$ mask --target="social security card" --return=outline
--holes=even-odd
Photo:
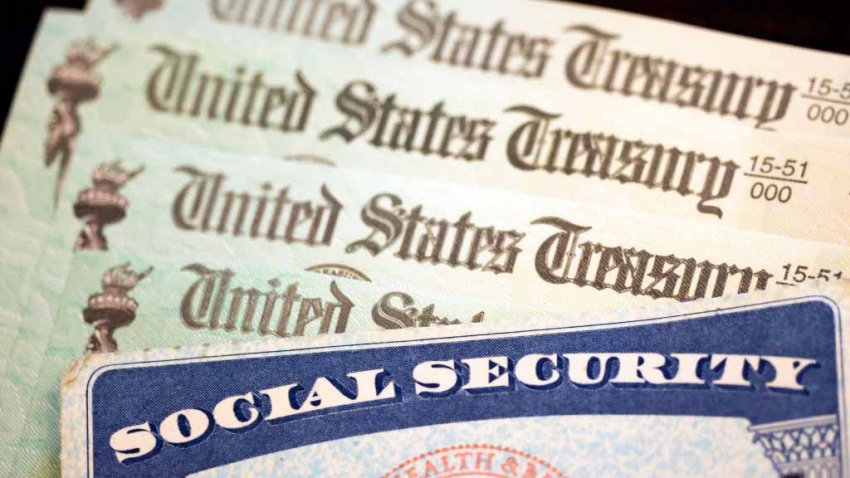
[[[846,477],[847,385],[843,374],[847,367],[846,299],[839,289],[705,302],[669,308],[609,312],[606,324],[563,326],[582,321],[521,320],[426,330],[412,330],[90,356],[74,364],[63,382],[62,465],[66,476],[354,476],[395,478],[470,477],[729,476]]]

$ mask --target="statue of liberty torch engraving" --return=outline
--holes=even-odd
[[[102,292],[90,295],[87,302],[87,306],[83,311],[83,320],[95,328],[86,347],[86,354],[116,352],[118,347],[113,335],[116,329],[129,325],[134,321],[138,304],[134,299],[130,298],[128,294],[137,284],[151,273],[152,267],[137,274],[131,270],[129,262],[107,270],[102,277]]]
[[[45,165],[49,168],[57,159],[60,161],[58,175],[54,192],[54,207],[58,206],[59,198],[64,180],[75,149],[75,143],[81,129],[80,119],[77,110],[80,103],[92,101],[99,95],[102,77],[93,71],[94,67],[114,51],[115,47],[101,49],[92,38],[74,42],[66,53],[66,62],[54,69],[47,83],[48,92],[57,99],[49,118],[46,146]]]
[[[85,221],[83,228],[79,234],[75,246],[75,250],[108,250],[108,242],[103,232],[104,226],[121,221],[126,215],[126,210],[129,204],[128,199],[119,193],[119,189],[144,170],[142,166],[135,170],[125,170],[120,161],[101,163],[92,175],[93,186],[79,192],[77,201],[74,205],[75,216]]]
[[[165,0],[115,0],[119,7],[123,9],[125,13],[133,19],[136,20],[140,19],[143,15],[151,11],[159,9],[163,6]]]

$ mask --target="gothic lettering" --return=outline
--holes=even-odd
[[[517,256],[521,250],[518,245],[526,234],[513,230],[499,230],[491,226],[478,226],[471,221],[471,212],[464,213],[455,221],[424,216],[420,204],[408,210],[404,208],[401,198],[393,194],[385,193],[374,196],[361,211],[361,219],[371,230],[369,235],[348,245],[345,252],[352,253],[362,249],[375,256],[389,250],[394,251],[394,256],[402,260],[411,260],[422,263],[442,264],[474,270],[479,270],[496,274],[513,272]]]
[[[679,107],[699,109],[706,113],[753,121],[756,128],[771,129],[768,124],[781,120],[787,113],[791,97],[796,87],[792,84],[729,72],[697,65],[682,65],[678,61],[637,54],[612,48],[612,43],[619,37],[587,25],[576,25],[567,30],[583,36],[583,41],[573,48],[566,59],[564,73],[568,83],[582,89],[598,90],[675,105]]]
[[[298,294],[299,286],[297,282],[284,286],[276,278],[269,280],[263,290],[233,285],[234,272],[228,269],[215,270],[198,263],[188,265],[182,269],[196,274],[196,279],[183,295],[180,308],[182,321],[188,328],[232,331],[263,336],[273,335],[279,337],[301,336],[312,334],[345,333],[354,303],[340,289],[335,281],[331,281],[328,298],[308,298]]]
[[[372,318],[376,324],[385,329],[395,329],[415,327],[428,327],[432,325],[452,325],[464,323],[460,320],[434,315],[435,305],[431,304],[421,308],[417,306],[412,296],[402,292],[392,292],[384,295],[372,309]],[[483,321],[484,311],[476,313],[469,322],[476,323]]]
[[[213,18],[223,23],[234,24],[286,34],[295,35],[348,45],[365,44],[378,6],[371,0],[210,0],[210,10]]]
[[[433,0],[409,0],[396,16],[397,23],[404,33],[402,37],[384,45],[380,50],[385,53],[399,53],[406,56],[420,55],[435,63],[487,72],[531,78],[539,78],[545,70],[554,41],[549,38],[510,31],[501,19],[488,26],[475,25],[459,18],[457,12],[440,13]]]
[[[324,131],[320,136],[322,140],[337,137],[348,143],[363,136],[374,147],[406,152],[418,152],[424,155],[437,155],[441,157],[475,161],[483,159],[492,138],[490,133],[495,124],[492,120],[449,114],[442,100],[428,108],[403,106],[394,93],[380,98],[375,87],[367,81],[355,81],[348,84],[338,95],[336,101],[337,109],[346,117],[343,122]]]
[[[288,187],[274,187],[268,182],[262,184],[256,193],[228,190],[225,186],[226,178],[223,174],[205,172],[191,166],[179,166],[176,171],[188,175],[189,180],[176,196],[172,206],[172,218],[175,225],[184,230],[259,238],[286,243],[301,243],[311,246],[330,246],[342,205],[323,184],[320,190],[320,201],[299,200],[291,195]]]
[[[182,53],[167,45],[157,44],[151,49],[162,56],[162,61],[151,74],[147,84],[146,96],[149,106],[157,111],[178,116],[186,116],[265,129],[275,129],[281,132],[300,132],[305,130],[316,94],[315,90],[298,71],[295,75],[295,86],[274,85],[268,81],[262,71],[247,73],[245,68],[240,66],[230,73],[217,73],[200,70],[200,57],[193,53]]]
[[[553,226],[557,231],[543,241],[536,254],[535,267],[539,276],[547,282],[554,284],[571,284],[581,287],[589,286],[601,290],[610,289],[618,293],[627,293],[637,296],[647,296],[655,299],[666,298],[683,302],[692,300],[765,290],[772,275],[764,270],[755,271],[751,268],[725,264],[719,264],[671,255],[658,255],[646,251],[585,241],[581,243],[581,237],[591,229],[556,217],[543,217],[531,223]]]
[[[544,112],[531,106],[519,105],[508,108],[507,112],[522,113],[527,119],[511,133],[507,142],[506,155],[510,164],[521,171],[544,171],[551,174],[578,175],[626,184],[632,184],[685,196],[693,195],[699,198],[696,208],[700,213],[714,215],[722,219],[723,211],[715,202],[728,196],[737,170],[739,166],[732,160],[723,161],[716,156],[635,140],[628,140],[604,133],[579,132],[554,127],[551,123],[561,115]]]

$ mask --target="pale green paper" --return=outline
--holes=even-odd
[[[71,309],[60,312],[52,335],[63,341],[58,357],[70,358],[81,352],[90,331],[80,320],[80,297],[95,293],[104,269],[128,261],[137,272],[153,264],[155,274],[195,261],[201,253],[225,263],[251,268],[251,278],[262,281],[279,273],[296,274],[301,270],[324,264],[342,265],[384,284],[403,284],[411,290],[467,298],[472,297],[501,309],[508,307],[577,312],[627,307],[655,302],[649,295],[569,283],[555,284],[545,281],[535,266],[535,253],[556,230],[533,222],[542,217],[557,217],[591,228],[582,239],[611,247],[618,246],[702,261],[765,270],[774,275],[764,286],[773,291],[783,290],[783,263],[802,264],[838,271],[850,271],[850,254],[842,247],[752,233],[543,198],[395,176],[368,171],[298,163],[276,158],[215,151],[183,144],[110,135],[80,155],[82,165],[69,176],[66,202],[71,202],[75,191],[90,186],[92,172],[106,158],[122,158],[127,169],[145,168],[119,191],[127,200],[127,218],[103,229],[111,251],[80,251],[74,254],[76,263],[65,290],[78,290]],[[271,193],[287,187],[293,200],[326,203],[319,194],[323,186],[343,205],[329,246],[310,246],[242,234],[207,232],[177,228],[174,217],[174,201],[190,177],[180,167],[226,175],[224,190],[255,192],[268,181]],[[422,204],[422,215],[454,222],[467,212],[475,225],[524,233],[512,272],[496,274],[491,271],[395,257],[399,243],[374,256],[362,249],[349,249],[348,245],[369,237],[373,230],[363,221],[360,210],[378,194],[396,193],[406,210]],[[54,452],[38,436],[51,430],[50,397],[29,411],[15,470],[31,470]],[[115,333],[120,347],[151,347],[181,342],[183,334],[147,335],[148,329],[131,327]],[[83,223],[64,227],[69,250]],[[737,293],[740,276],[733,274],[722,291],[727,294]],[[48,360],[40,367],[45,378],[58,371],[56,363]],[[667,282],[661,279],[653,285],[648,279],[640,286],[662,290]],[[619,275],[616,267],[603,276],[610,284]],[[121,340],[130,330],[141,334],[131,342]],[[144,280],[129,296],[137,298],[146,286]],[[43,393],[40,385],[32,387],[36,394]],[[48,350],[57,349],[52,338]],[[164,344],[159,338],[175,339]],[[206,343],[212,338],[195,338]]]
[[[8,476],[12,463],[12,446],[20,437],[20,430],[25,422],[27,406],[26,396],[30,391],[29,385],[38,373],[37,369],[53,323],[54,308],[65,284],[71,251],[63,247],[62,239],[54,236],[49,225],[30,220],[2,219],[0,223],[4,228],[2,239],[4,243],[0,249],[0,263],[3,269],[0,293],[3,297],[0,307],[0,319],[2,323],[4,344],[0,385],[0,401],[8,412],[0,426],[0,447],[8,451],[0,460],[0,476]]]
[[[329,289],[334,283],[353,304],[346,332],[383,330],[373,319],[372,309],[388,293],[406,293],[414,301],[406,307],[414,318],[428,305],[434,305],[433,314],[452,322],[469,323],[480,313],[483,322],[520,316],[555,316],[557,311],[547,312],[541,309],[526,310],[503,303],[483,302],[467,296],[441,295],[400,286],[389,286],[325,275],[295,272],[270,261],[240,260],[234,257],[193,255],[163,256],[136,251],[128,255],[113,252],[77,257],[70,269],[70,280],[57,305],[59,312],[42,360],[37,365],[39,372],[28,384],[33,393],[27,401],[28,417],[13,465],[16,476],[59,474],[59,443],[58,416],[60,379],[69,362],[81,356],[94,329],[83,321],[83,311],[91,295],[101,292],[100,277],[107,269],[128,260],[136,273],[152,265],[153,271],[127,294],[139,303],[134,323],[117,330],[114,335],[120,351],[239,341],[251,341],[273,338],[274,334],[264,336],[258,333],[260,310],[255,314],[252,332],[243,332],[241,319],[234,330],[189,327],[182,319],[181,305],[188,290],[198,278],[197,274],[184,268],[191,264],[200,264],[214,270],[229,269],[234,273],[231,287],[256,288],[264,292],[270,289],[268,280],[277,279],[281,285],[275,289],[280,292],[296,282],[301,297],[335,301]],[[288,331],[292,331],[299,310],[297,303],[291,314]],[[313,321],[306,328],[306,335],[316,335],[319,322]],[[400,309],[404,306],[400,298],[392,298],[389,303]],[[228,310],[224,310],[221,324],[225,323]],[[279,313],[281,306],[279,302],[274,317]],[[333,322],[332,332],[339,322]]]
[[[753,132],[753,121],[741,121],[731,115],[706,114],[695,108],[680,108],[671,100],[665,105],[654,101],[641,100],[641,82],[630,97],[579,88],[565,79],[565,66],[571,53],[591,36],[581,29],[595,30],[615,37],[606,47],[690,66],[700,66],[700,71],[734,73],[742,77],[752,75],[765,81],[790,82],[796,87],[787,117],[764,128],[782,133],[804,133],[850,138],[850,123],[810,121],[805,117],[811,104],[836,107],[829,99],[847,99],[847,95],[829,95],[826,102],[816,102],[800,96],[810,92],[810,78],[825,79],[837,93],[848,79],[850,59],[846,56],[754,39],[625,12],[563,2],[516,0],[465,1],[461,0],[343,0],[331,2],[265,2],[254,0],[165,0],[161,2],[92,0],[87,7],[87,14],[106,22],[160,26],[215,38],[252,38],[281,46],[306,37],[311,43],[311,48],[321,52],[362,50],[377,58],[388,58],[406,68],[415,67],[434,70],[448,76],[470,69],[477,85],[488,82],[514,83],[522,92],[544,87],[570,102],[589,98],[610,116],[622,114],[624,109],[645,110],[651,123],[663,127],[686,123],[696,131],[736,130],[745,134]],[[512,81],[516,77],[496,73],[506,39],[501,36],[493,49],[488,70],[479,67],[491,40],[490,31],[497,22],[502,22],[502,33],[521,35],[526,43],[543,37],[553,43],[542,76]],[[339,41],[347,24],[340,14],[330,16],[331,5],[344,6],[359,13],[348,42]],[[373,5],[372,21],[364,39],[360,40],[366,5]],[[445,18],[452,13],[455,27],[439,47]],[[403,40],[415,52],[405,55],[398,49],[386,51],[387,46]],[[509,67],[519,69],[524,60],[516,57]],[[459,25],[467,27],[465,42],[460,40]],[[325,37],[321,37],[326,21],[331,26]],[[530,62],[526,70],[535,70],[536,62]],[[645,70],[637,69],[636,76],[646,75]],[[657,75],[666,74],[661,63]],[[478,42],[470,55],[473,38]],[[606,72],[597,73],[599,83]],[[432,61],[435,56],[444,58],[441,62]],[[694,81],[695,72],[684,81]],[[675,85],[668,95],[675,96]],[[709,80],[702,83],[708,90]],[[819,92],[817,81],[813,92]]]
[[[104,46],[121,46],[94,69],[102,79],[100,98],[79,107],[82,128],[69,174],[90,174],[92,166],[84,158],[89,150],[103,161],[115,159],[96,147],[109,131],[132,131],[154,138],[173,137],[241,151],[263,151],[289,157],[305,154],[329,157],[335,162],[436,178],[472,182],[487,178],[487,185],[558,195],[566,194],[580,199],[705,220],[714,225],[719,220],[696,212],[693,198],[680,198],[674,194],[643,190],[636,186],[546,175],[527,181],[495,155],[475,164],[371,148],[361,143],[345,144],[340,141],[315,143],[322,129],[339,122],[328,97],[345,83],[362,75],[388,91],[405,90],[413,102],[430,95],[423,107],[446,96],[446,89],[457,92],[450,99],[457,111],[497,115],[513,101],[551,106],[556,110],[585,109],[576,127],[609,131],[615,125],[607,114],[595,113],[597,103],[553,103],[545,93],[531,91],[516,97],[507,97],[505,91],[516,91],[514,83],[475,81],[475,74],[452,70],[452,85],[445,85],[445,74],[421,69],[413,83],[390,61],[378,62],[364,72],[363,65],[375,56],[354,51],[334,58],[335,70],[324,68],[325,55],[312,54],[315,42],[295,38],[274,48],[257,48],[258,43],[231,41],[223,48],[204,40],[191,40],[150,30],[125,29],[126,24],[103,21],[86,22],[83,18],[64,12],[48,13],[24,73],[0,156],[0,212],[9,217],[31,217],[41,222],[58,224],[61,232],[56,235],[72,247],[72,229],[79,225],[69,213],[76,193],[65,183],[61,202],[54,206],[51,195],[57,174],[56,167],[44,168],[43,157],[49,115],[57,100],[48,94],[47,83],[53,69],[62,63],[71,43],[92,35]],[[205,54],[210,66],[225,71],[239,64],[255,65],[276,81],[291,82],[295,69],[303,69],[325,92],[315,106],[318,119],[305,134],[260,131],[244,127],[154,113],[142,96],[147,76],[160,60],[150,49],[151,38]],[[816,146],[787,145],[775,136],[752,143],[738,135],[719,141],[720,136],[685,135],[682,131],[661,131],[646,122],[621,120],[617,125],[625,136],[645,136],[681,146],[683,141],[697,149],[715,152],[722,142],[726,157],[743,158],[753,153],[776,154],[787,149],[819,163],[810,169],[815,176],[809,190],[797,191],[791,205],[800,206],[795,214],[765,201],[723,204],[724,217],[722,221],[750,228],[842,243],[846,242],[846,207],[850,207],[843,191],[847,169],[836,165],[842,150],[839,145]],[[733,195],[746,197],[749,184],[738,182]],[[505,104],[496,104],[491,99],[505,97]],[[578,120],[568,115],[569,124]]]
[[[78,107],[82,129],[69,170],[78,170],[87,149],[112,133],[132,134],[155,139],[175,139],[235,151],[300,159],[311,158],[373,170],[556,197],[727,226],[846,245],[848,240],[850,172],[842,160],[849,151],[845,141],[718,129],[709,134],[685,120],[667,126],[654,124],[645,108],[606,108],[596,97],[560,98],[545,88],[529,88],[524,80],[483,81],[472,71],[427,68],[353,48],[340,52],[296,36],[278,44],[238,37],[218,44],[215,38],[192,38],[184,32],[127,27],[127,23],[92,20],[52,11],[45,18],[23,77],[0,157],[0,184],[6,192],[0,198],[0,210],[12,215],[29,214],[36,218],[56,218],[52,192],[58,175],[56,165],[46,169],[42,159],[48,118],[56,101],[45,88],[55,67],[62,64],[68,47],[78,39],[92,37],[104,48],[117,47],[93,69],[102,78],[99,97]],[[737,164],[727,197],[706,201],[719,210],[699,212],[697,194],[682,195],[672,186],[665,188],[584,175],[581,171],[561,174],[563,149],[552,173],[541,169],[549,150],[527,155],[523,161],[536,164],[539,169],[527,172],[509,164],[507,150],[511,134],[529,119],[527,115],[505,110],[522,104],[560,115],[549,129],[612,134],[619,138],[699,153]],[[155,46],[198,55],[197,71],[232,77],[237,67],[243,67],[245,81],[260,71],[266,83],[295,89],[297,72],[317,92],[303,132],[281,130],[241,124],[240,113],[233,122],[158,111],[146,97],[150,78],[164,59]],[[484,159],[475,161],[422,153],[417,149],[375,147],[369,144],[377,125],[349,143],[338,137],[319,138],[330,129],[344,124],[357,131],[358,123],[340,112],[336,106],[337,94],[357,79],[374,84],[377,100],[395,93],[398,105],[427,111],[441,101],[447,114],[496,121]],[[807,162],[804,183],[774,182],[773,201],[752,198],[753,188],[768,187],[763,179],[745,176],[754,166],[758,174],[763,166],[750,162],[753,156],[774,158],[774,165],[785,166],[788,160],[795,160],[794,177],[801,176],[803,161]],[[698,160],[691,190],[701,191],[708,168]],[[632,174],[634,167],[614,162],[610,174]],[[788,200],[781,203],[775,198],[780,185],[789,187]],[[164,100],[164,79],[154,89],[159,102]],[[237,113],[248,102],[244,97],[234,103]],[[70,206],[60,203],[58,211]]]
[[[334,60],[335,70],[325,68],[326,57],[313,53],[294,38],[289,49],[250,49],[258,44],[230,42],[223,48],[211,41],[183,39],[151,30],[126,31],[106,22],[87,22],[66,13],[53,13],[47,16],[27,66],[0,153],[0,213],[24,222],[19,229],[50,237],[49,243],[20,263],[33,279],[22,277],[27,299],[17,293],[3,323],[20,331],[12,347],[18,364],[7,367],[6,383],[14,383],[31,372],[26,364],[46,340],[43,326],[52,323],[50,300],[64,285],[65,272],[81,222],[70,213],[78,190],[91,185],[91,173],[98,164],[121,158],[129,168],[144,164],[149,168],[123,190],[132,201],[127,220],[105,230],[113,250],[130,255],[146,250],[167,257],[183,257],[198,250],[237,254],[253,251],[257,259],[299,269],[331,260],[352,260],[369,275],[389,282],[402,280],[450,293],[481,295],[509,303],[569,304],[575,309],[621,306],[649,299],[566,285],[556,286],[540,282],[530,260],[535,248],[548,233],[544,228],[524,239],[529,246],[515,275],[502,276],[396,260],[388,252],[374,259],[364,253],[344,254],[343,246],[370,233],[358,220],[358,211],[372,195],[389,190],[404,197],[405,204],[424,204],[426,213],[453,221],[466,211],[473,211],[477,222],[505,229],[530,229],[529,222],[544,215],[560,216],[593,227],[591,239],[607,245],[646,248],[650,252],[762,267],[779,276],[785,263],[847,272],[847,252],[838,247],[713,227],[716,218],[702,225],[551,200],[544,200],[426,182],[409,182],[396,176],[302,167],[285,162],[279,157],[311,153],[344,165],[465,182],[494,181],[489,186],[507,187],[516,183],[524,191],[552,194],[566,188],[559,178],[544,176],[543,183],[521,181],[496,153],[481,163],[468,163],[368,147],[363,141],[345,145],[340,140],[315,143],[320,131],[342,120],[333,110],[332,96],[348,81],[366,76],[385,92],[398,91],[423,108],[443,99],[459,113],[495,115],[516,101],[549,106],[544,93],[527,92],[517,99],[478,110],[504,94],[505,84],[473,82],[477,75],[451,70],[455,82],[469,85],[450,99],[441,80],[447,71],[418,71],[416,84],[390,67],[363,67],[371,56],[354,52]],[[136,134],[156,140],[179,139],[237,151],[251,151],[275,156],[253,160],[275,172],[275,183],[295,182],[313,194],[324,179],[335,175],[336,190],[349,194],[345,232],[326,256],[285,255],[294,249],[278,243],[277,248],[263,249],[257,241],[184,233],[169,228],[168,213],[175,189],[165,190],[163,184],[180,185],[173,168],[180,160],[224,171],[247,189],[272,176],[261,170],[250,171],[248,158],[153,142],[134,150],[131,139],[109,138],[117,132]],[[147,77],[160,60],[149,49],[154,39],[205,54],[209,66],[225,72],[240,64],[253,64],[281,83],[291,83],[296,66],[325,91],[316,103],[316,120],[306,134],[285,134],[153,113],[142,96]],[[93,34],[102,45],[118,44],[120,48],[95,69],[103,78],[100,99],[79,106],[82,130],[58,207],[52,203],[57,168],[45,168],[43,158],[48,116],[55,102],[45,88],[52,69],[62,63],[70,42]],[[842,204],[814,194],[832,194],[834,184],[843,185],[846,167],[830,168],[828,152],[841,152],[841,148],[832,143],[818,150],[818,189],[811,189],[811,201],[794,215],[766,204],[723,205],[733,224],[749,229],[779,232],[843,243],[847,238]],[[620,186],[571,179],[573,186],[584,185],[602,202],[706,220],[695,215],[694,202],[642,189],[636,196],[609,194]],[[682,144],[680,133],[654,131],[648,124],[623,122],[619,133],[631,138],[647,135],[670,144]],[[743,138],[745,147],[736,142],[722,146],[743,162],[750,151],[783,150],[797,146]],[[715,151],[717,138],[687,137],[689,147]],[[609,119],[589,116],[582,129],[610,129]],[[17,257],[20,245],[14,242],[5,253]],[[8,422],[14,437],[19,415]],[[502,169],[482,169],[496,160]],[[567,112],[567,104],[552,107]]]
[[[784,287],[781,283],[793,283],[797,265],[804,264],[815,277],[801,282],[829,282],[850,273],[850,255],[844,247],[760,234],[565,201],[353,169],[301,163],[273,157],[229,153],[178,143],[112,135],[88,147],[69,177],[65,203],[73,203],[76,193],[92,186],[92,173],[103,163],[119,157],[125,169],[144,169],[118,191],[126,198],[126,218],[103,229],[109,248],[131,258],[135,253],[177,258],[198,253],[220,254],[246,260],[270,261],[293,270],[304,270],[324,264],[342,264],[379,282],[406,283],[431,290],[520,304],[570,305],[574,310],[595,308],[602,299],[607,306],[625,306],[654,299],[648,291],[671,288],[666,297],[692,294],[702,263],[750,268],[753,275],[762,270],[770,276],[758,287],[755,275],[747,287],[742,273],[730,272],[719,293],[726,294]],[[588,253],[578,246],[566,281],[546,277],[546,269],[557,276],[556,245],[550,240],[563,230],[546,218],[556,218],[588,229],[569,236],[581,243],[598,244]],[[674,256],[695,261],[695,265],[671,262],[654,273],[651,269],[660,259],[649,259],[643,276],[637,269],[619,280],[617,275],[627,269],[615,260],[599,267],[601,248],[644,251],[653,256]],[[283,240],[285,226],[293,218],[291,202],[309,202],[313,208],[326,207],[313,246],[303,242],[313,224],[300,221],[292,240]],[[209,228],[203,228],[203,212],[209,203],[205,199],[193,216],[197,174],[222,175],[219,198],[212,208]],[[425,218],[436,221],[430,232],[437,235],[439,221],[446,221],[446,233],[439,249],[426,236]],[[227,192],[252,197],[248,203],[232,202],[223,229],[219,230]],[[501,245],[487,243],[484,233],[479,234],[478,252],[473,255],[475,230],[490,230],[502,234]],[[62,227],[68,244],[73,244],[85,221],[77,220]],[[276,196],[285,189],[289,200],[279,216],[274,215]],[[576,275],[581,256],[591,259],[583,279]],[[419,206],[421,219],[412,228],[406,213]],[[692,267],[688,294],[679,289],[688,268]],[[330,227],[330,202],[339,203],[336,222]],[[453,225],[466,215],[468,223],[462,236]],[[697,298],[716,294],[712,281]],[[272,239],[266,237],[276,218],[278,226]],[[99,255],[99,251],[78,251],[76,255]],[[642,287],[632,290],[631,273]],[[245,209],[240,228],[235,214]],[[825,277],[817,277],[821,268],[832,272]],[[267,197],[261,214],[259,195]],[[668,277],[661,273],[669,268],[677,273]],[[455,263],[449,258],[457,247]],[[536,255],[545,256],[541,266]],[[612,286],[622,279],[622,288]],[[718,274],[712,269],[709,281]]]

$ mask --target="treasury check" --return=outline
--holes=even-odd
[[[94,256],[109,248],[129,258],[146,253],[179,258],[201,251],[255,261],[270,261],[293,270],[322,270],[325,263],[343,266],[355,276],[518,304],[568,304],[575,310],[594,309],[601,301],[611,307],[632,305],[636,299],[684,301],[841,280],[850,272],[850,253],[841,246],[757,233],[555,199],[355,169],[289,161],[281,158],[231,153],[184,144],[113,135],[101,139],[69,177],[68,199],[57,227],[64,235],[67,255]]]
[[[186,38],[150,30],[130,32],[54,11],[46,16],[23,76],[0,156],[0,212],[49,220],[71,205],[61,202],[71,172],[79,173],[84,157],[110,134],[119,133],[198,143],[232,151],[273,155],[293,160],[336,164],[398,174],[556,197],[768,233],[846,245],[850,220],[850,147],[843,141],[758,134],[708,132],[686,121],[660,130],[630,109],[618,108],[616,114],[596,112],[593,101],[561,100],[542,89],[511,88],[499,83],[476,82],[467,71],[448,76],[419,67],[413,81],[393,63],[354,51],[344,55],[314,55],[296,45],[268,45]]]
[[[746,132],[756,129],[850,138],[850,57],[762,41],[622,12],[558,2],[504,0],[478,1],[446,0],[222,0],[193,1],[167,0],[92,0],[87,15],[107,24],[127,27],[128,20],[221,39],[252,37],[270,44],[290,45],[300,40],[321,59],[328,52],[361,52],[375,59],[389,59],[402,69],[415,68],[431,70],[448,78],[462,72],[471,74],[476,86],[488,82],[528,89],[545,88],[559,99],[596,102],[597,107],[616,115],[626,109],[642,109],[658,124],[688,123],[696,130],[728,129]],[[327,59],[328,67],[338,65]]]
[[[237,263],[270,264],[279,270],[322,272],[449,295],[476,297],[486,302],[540,310],[589,311],[639,305],[661,300],[672,303],[765,290],[794,289],[798,284],[836,282],[845,276],[850,254],[842,247],[717,227],[568,202],[363,171],[207,150],[187,145],[114,136],[104,140],[102,154],[93,154],[88,173],[69,177],[69,184],[79,185],[75,207],[68,209],[62,227],[67,255],[86,272],[69,272],[68,288],[85,286],[78,298],[97,293],[91,287],[117,267],[123,272],[154,278],[160,257],[186,265],[195,264],[199,250]],[[217,334],[226,340],[338,330],[339,314],[312,321],[312,326],[299,326],[294,301],[283,323],[268,301],[268,294],[283,290],[283,285],[247,289],[218,268],[199,262],[203,266],[172,274],[184,281],[194,276],[196,287],[180,287],[180,316],[171,314],[173,325]],[[88,342],[93,351],[119,349],[130,328],[113,333],[111,326],[99,331],[81,327],[79,299],[69,312],[56,315],[59,340],[69,340],[62,357],[72,357]],[[111,192],[99,191],[91,180],[122,185]],[[107,211],[118,220],[107,223],[95,219],[104,215],[95,211]],[[15,377],[27,389],[40,390],[24,377]],[[98,161],[105,157],[125,157],[122,163]],[[72,209],[92,212],[80,219],[73,216]],[[147,278],[133,289],[144,290]],[[31,428],[23,437],[36,436]],[[37,421],[34,430],[45,428]]]
[[[443,295],[402,285],[378,284],[355,278],[340,267],[327,266],[325,275],[294,271],[271,261],[256,262],[223,256],[188,255],[181,257],[134,254],[130,257],[111,251],[96,256],[75,258],[65,292],[56,300],[57,322],[42,332],[35,361],[20,354],[12,359],[24,361],[30,372],[17,377],[17,387],[4,403],[4,411],[11,416],[27,416],[9,461],[15,476],[39,474],[58,475],[59,446],[59,393],[62,374],[71,360],[90,354],[216,343],[415,327],[425,328],[508,319],[521,316],[555,316],[555,311],[527,310],[501,302],[484,302],[469,296]]]
[[[758,296],[647,310],[627,310],[549,321],[512,320],[502,323],[316,338],[88,356],[72,365],[62,383],[62,471],[65,476],[128,476],[169,474],[199,476],[374,476],[390,478],[466,476],[515,477],[654,476],[847,476],[847,452],[847,368],[846,291],[810,293],[801,290],[774,297]]]

